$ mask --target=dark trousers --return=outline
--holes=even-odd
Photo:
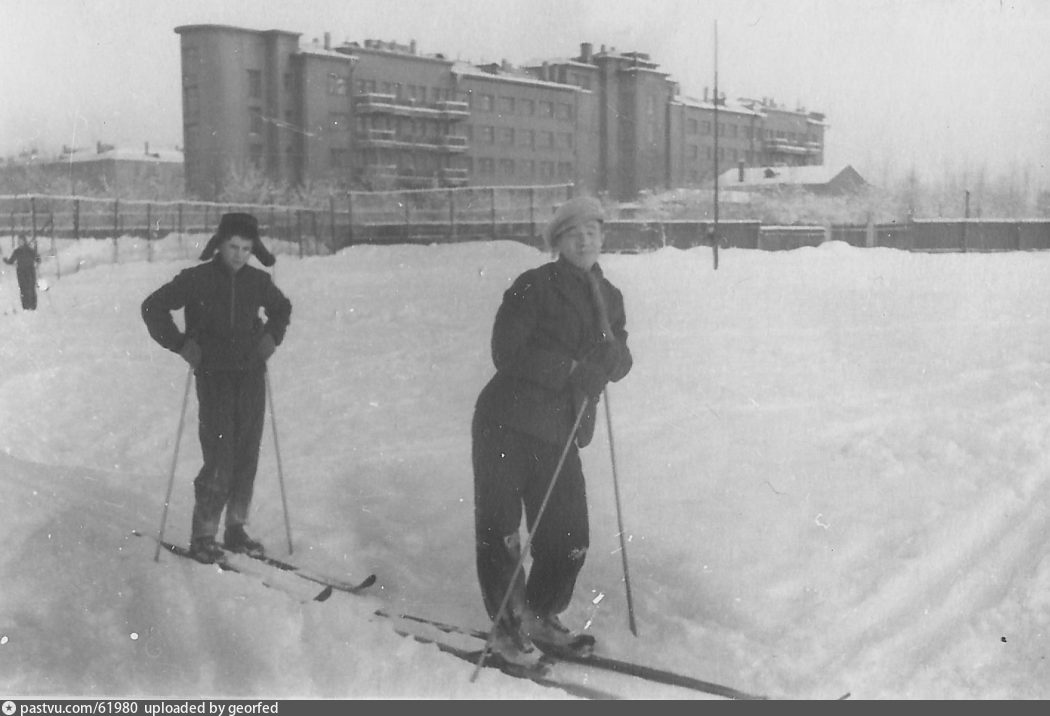
[[[490,618],[494,618],[513,578],[521,554],[519,532],[523,505],[529,530],[534,530],[531,545],[532,564],[528,575],[518,574],[506,612],[520,614],[526,605],[540,615],[555,615],[565,610],[570,602],[578,575],[584,563],[589,542],[589,529],[585,485],[578,449],[574,446],[570,448],[538,526],[536,518],[564,446],[548,443],[527,434],[492,423],[475,415],[472,427],[475,498],[475,529],[477,569],[484,603]]]
[[[34,273],[28,273],[18,272],[17,277],[20,293],[21,303],[24,310],[35,310],[37,306],[36,277]]]
[[[196,377],[196,390],[199,403],[199,438],[205,463],[194,481],[195,501],[192,524],[192,538],[216,536],[220,519],[225,508],[225,529],[246,524],[252,496],[265,417],[265,371],[260,369],[245,371],[197,372]]]

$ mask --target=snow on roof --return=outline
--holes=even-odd
[[[495,73],[488,72],[474,65],[459,61],[454,61],[450,72],[463,76],[467,76],[479,79],[485,79],[554,88],[570,91],[582,91],[578,86],[543,80],[531,76],[516,74]]]
[[[821,185],[829,183],[844,172],[852,168],[848,166],[832,167],[825,165],[808,165],[801,166],[750,167],[743,169],[743,181],[740,181],[740,168],[732,168],[720,174],[720,183],[729,188],[735,186],[772,186],[784,184],[801,185]]]
[[[703,100],[692,97],[679,95],[675,97],[673,101],[685,106],[703,109],[714,110],[714,104],[712,100]],[[718,105],[720,112],[725,111],[741,114],[759,116],[761,113],[741,104],[731,103],[725,103]]]
[[[108,149],[102,152],[84,150],[60,155],[50,163],[80,163],[107,160],[184,163],[184,156],[182,151],[170,149],[150,149],[148,155],[145,149],[121,147]]]

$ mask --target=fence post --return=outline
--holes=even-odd
[[[296,241],[298,245],[300,259],[302,256],[302,209],[296,209]]]
[[[449,210],[449,237],[450,241],[455,241],[457,233],[455,221],[455,197],[453,189],[449,189],[447,193],[448,194]]]
[[[315,210],[311,209],[309,213],[311,217],[311,233],[315,247],[319,240],[317,213]],[[303,255],[303,250],[300,246],[300,259]]]
[[[147,248],[147,261],[152,263],[153,257],[153,253],[152,236],[153,232],[152,227],[152,203],[147,201],[146,210],[146,216],[147,232],[146,236]]]
[[[55,211],[51,210],[48,222],[51,228],[47,233],[51,240],[51,256],[55,256],[55,278],[62,278],[62,261],[59,260],[59,253],[55,246]]]
[[[353,225],[353,207],[352,192],[348,190],[347,195],[348,220],[347,239],[347,245],[353,245],[354,240]]]
[[[36,196],[30,196],[31,216],[31,235],[32,243],[35,249],[37,243],[37,225],[36,202]]]
[[[404,219],[403,224],[403,237],[406,242],[411,241],[410,222],[410,207],[406,197],[402,193],[404,211],[403,215]]]
[[[113,220],[113,263],[118,264],[118,246],[119,224],[119,198],[114,199]]]
[[[536,239],[535,204],[535,187],[530,185],[529,192],[529,212],[530,234],[530,244],[536,244]]]
[[[330,230],[330,253],[334,252],[336,244],[336,237],[337,233],[336,228],[336,220],[335,199],[333,194],[329,194],[329,199]]]
[[[496,189],[494,187],[490,189],[490,216],[492,237],[494,241],[497,237],[496,230],[497,232],[496,223]]]
[[[74,199],[73,229],[74,240],[79,241],[80,237],[79,235],[80,213],[80,199]]]

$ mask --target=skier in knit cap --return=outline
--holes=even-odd
[[[269,273],[248,264],[253,254],[264,266],[272,266],[276,260],[261,242],[256,218],[250,214],[232,213],[223,215],[218,228],[201,255],[202,264],[184,270],[145,299],[140,310],[151,337],[163,347],[180,355],[194,371],[199,408],[199,435],[204,463],[194,482],[195,502],[192,520],[190,551],[199,562],[212,563],[223,558],[223,549],[216,540],[220,518],[225,510],[224,547],[231,551],[263,556],[264,547],[244,531],[252,496],[264,423],[266,362],[283,340],[290,321],[291,302],[275,285]],[[178,329],[171,312],[184,309],[185,332]]]
[[[602,248],[604,214],[599,200],[580,196],[560,206],[544,234],[555,260],[521,274],[504,294],[495,318],[490,347],[496,372],[477,398],[472,425],[472,448],[475,494],[475,528],[477,569],[485,608],[494,624],[491,652],[518,665],[535,665],[540,651],[573,648],[582,635],[567,628],[558,617],[568,607],[589,546],[588,509],[579,449],[588,445],[593,434],[597,401],[608,382],[621,380],[632,368],[622,293],[605,278],[597,262]],[[529,535],[532,561],[528,575],[515,571],[521,560],[520,524],[523,507]],[[549,489],[551,494],[541,516],[539,511]],[[510,596],[502,615],[498,612],[506,594]]]

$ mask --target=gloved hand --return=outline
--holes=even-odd
[[[202,352],[200,347],[195,340],[191,338],[187,338],[178,354],[189,364],[191,368],[196,369],[199,365],[201,360]]]
[[[264,333],[256,347],[255,354],[258,359],[263,362],[267,361],[270,356],[275,352],[276,346],[273,336],[269,333]]]
[[[569,376],[569,383],[591,399],[597,398],[601,394],[609,380],[608,373],[599,365],[590,361],[580,361],[574,368]]]
[[[622,369],[623,364],[628,360],[628,352],[625,344],[621,341],[614,338],[606,341],[598,345],[590,359],[602,367],[609,376],[616,376]]]

